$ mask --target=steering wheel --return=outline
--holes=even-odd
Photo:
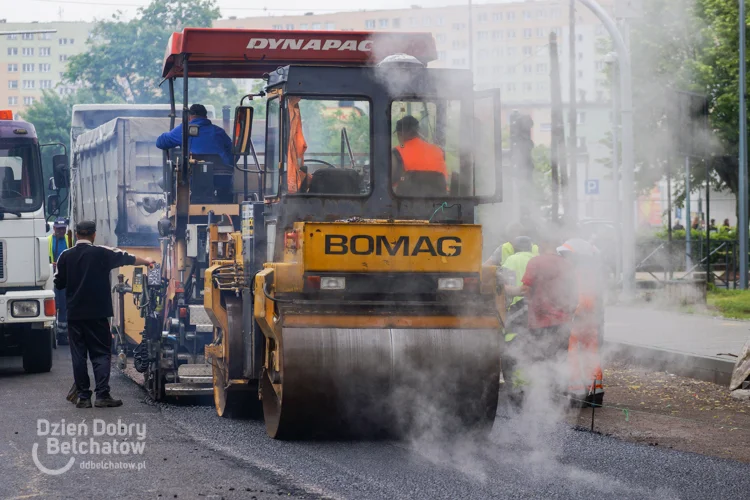
[[[18,195],[18,196],[22,198],[25,196],[20,192],[12,189],[4,188],[5,189],[0,189],[0,193],[7,192],[14,193]]]
[[[339,168],[333,164],[330,163],[322,160],[312,159],[305,159],[303,163],[319,163],[331,168]]]

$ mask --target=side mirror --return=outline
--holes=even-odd
[[[55,194],[50,194],[47,198],[47,207],[49,215],[55,215],[59,214],[60,206],[60,200],[59,195]]]
[[[233,152],[237,155],[245,155],[250,152],[251,142],[251,134],[253,115],[253,108],[249,106],[239,106],[235,108],[235,115],[233,127]]]
[[[197,137],[199,134],[199,127],[196,125],[189,125],[188,130],[189,136],[192,137]]]
[[[55,155],[52,157],[53,167],[54,182],[57,189],[67,188],[69,187],[68,168],[68,164],[69,164],[67,155]]]

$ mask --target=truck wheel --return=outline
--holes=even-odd
[[[23,368],[28,373],[35,373],[50,372],[52,365],[53,337],[53,330],[44,329],[42,330],[32,330],[28,331],[27,341],[24,346],[23,355]]]

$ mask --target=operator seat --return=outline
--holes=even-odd
[[[442,173],[429,171],[406,171],[403,176],[404,180],[399,184],[397,192],[400,196],[419,197],[444,197],[447,193],[447,185],[445,177]]]
[[[191,158],[203,163],[194,164],[192,169],[191,184],[191,202],[196,203],[233,203],[233,194],[232,190],[234,170],[233,166],[225,165],[220,155],[214,154],[191,154]]]
[[[322,194],[355,195],[361,194],[361,175],[354,170],[350,169],[334,168],[329,167],[316,170],[312,176],[309,193]]]

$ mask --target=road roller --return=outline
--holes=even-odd
[[[189,153],[189,83],[197,78],[263,79],[263,90],[243,97],[234,111],[232,135],[236,169],[244,179],[243,200],[234,212],[208,209],[205,227],[207,264],[202,289],[205,310],[213,326],[213,340],[205,346],[205,357],[211,363],[214,401],[219,417],[261,412],[271,438],[290,439],[335,433],[404,433],[492,429],[498,400],[505,297],[494,266],[482,265],[482,227],[474,222],[478,205],[501,201],[500,99],[497,91],[474,92],[469,70],[428,68],[436,56],[434,39],[427,33],[276,31],[187,28],[171,36],[162,73],[175,100],[175,80],[182,80],[184,145],[172,173],[176,201],[189,193],[191,176],[203,165]],[[172,240],[177,264],[184,258],[185,222],[177,212],[173,226],[161,231]],[[253,139],[256,110],[264,110],[262,160]],[[175,273],[173,289],[184,287]]]

